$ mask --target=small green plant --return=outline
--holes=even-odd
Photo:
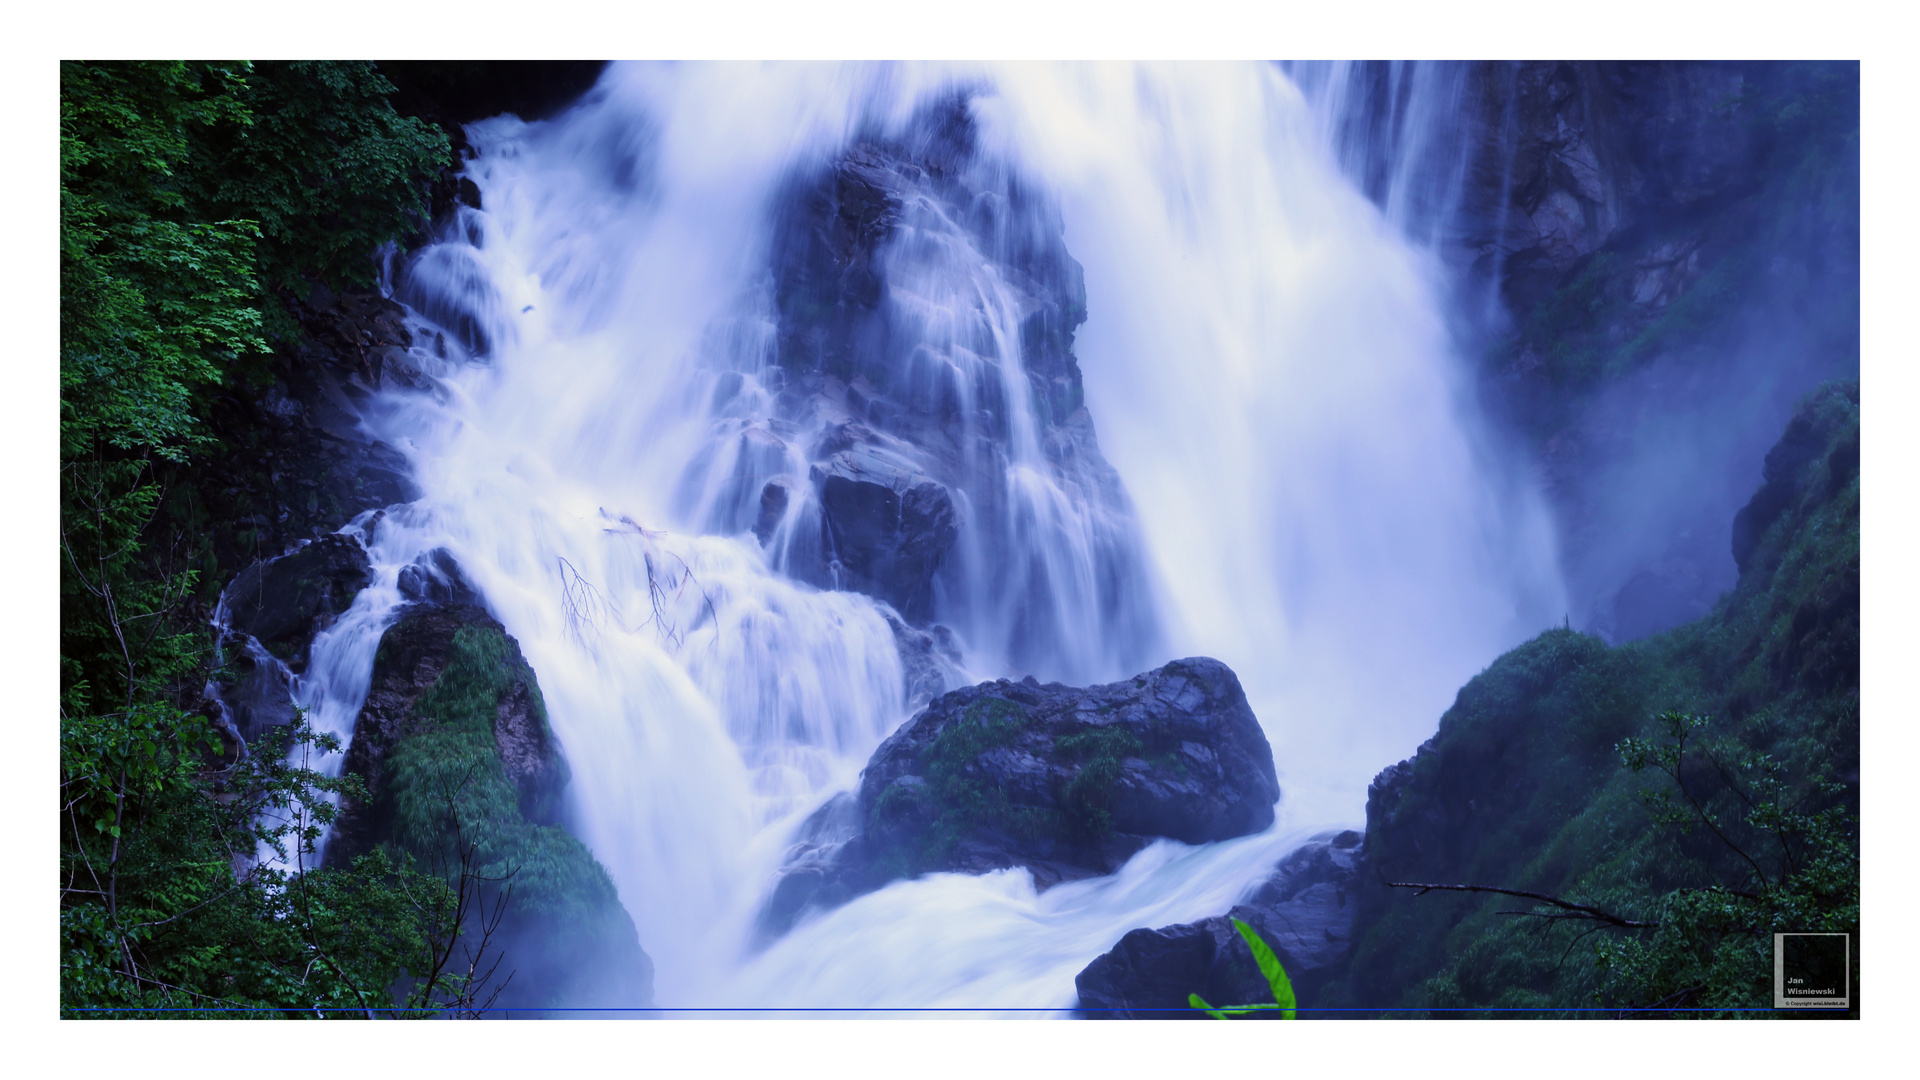
[[[1268,983],[1275,1001],[1268,1003],[1213,1007],[1196,993],[1189,993],[1189,1003],[1194,1008],[1206,1011],[1211,1018],[1223,1020],[1247,1015],[1257,1010],[1281,1010],[1281,1019],[1296,1019],[1297,1002],[1290,980],[1277,956],[1254,929],[1242,920],[1232,919],[1233,925],[1248,946],[1262,974]]]

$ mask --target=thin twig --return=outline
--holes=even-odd
[[[1386,882],[1389,887],[1416,889],[1416,897],[1434,890],[1500,894],[1532,899],[1558,907],[1575,914],[1558,917],[1591,919],[1622,928],[1654,928],[1658,923],[1628,919],[1589,905],[1580,904],[1536,892],[1478,885],[1422,883]]]

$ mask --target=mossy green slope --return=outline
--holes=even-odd
[[[1351,966],[1319,1005],[1560,1008],[1647,1005],[1685,991],[1687,1006],[1728,1008],[1768,1006],[1771,940],[1761,940],[1758,921],[1792,919],[1857,932],[1857,842],[1850,833],[1829,837],[1821,861],[1806,837],[1782,841],[1754,823],[1756,794],[1777,781],[1801,813],[1851,814],[1858,794],[1859,388],[1851,383],[1825,386],[1802,403],[1783,441],[1768,458],[1768,483],[1742,517],[1749,534],[1739,583],[1709,617],[1666,634],[1617,648],[1569,630],[1553,630],[1508,653],[1467,685],[1419,754],[1383,773],[1369,795],[1366,874]],[[1663,778],[1622,768],[1622,740],[1659,735],[1657,716],[1668,711],[1712,718],[1680,778],[1726,838],[1689,811],[1692,828],[1663,824],[1646,796],[1673,787]],[[1475,884],[1536,891],[1593,904],[1629,918],[1695,928],[1697,941],[1658,940],[1650,932],[1597,929],[1593,923],[1504,914],[1531,906],[1518,898],[1389,890],[1387,881]],[[1717,922],[1696,907],[1733,904]],[[1794,876],[1818,862],[1831,880]],[[1648,958],[1661,948],[1672,954],[1657,965]]]

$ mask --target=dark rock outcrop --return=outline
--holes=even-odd
[[[298,715],[291,694],[291,673],[287,665],[246,634],[229,632],[221,636],[220,645],[224,664],[217,669],[208,687],[208,715],[226,722],[243,745],[252,743],[268,731],[292,723]]]
[[[1081,269],[1067,253],[1057,209],[1006,170],[979,161],[964,93],[928,107],[895,139],[863,138],[823,169],[794,177],[782,200],[770,258],[775,312],[774,366],[759,378],[774,415],[747,428],[736,489],[711,527],[720,532],[752,531],[764,544],[776,545],[787,572],[820,587],[864,592],[892,605],[911,625],[925,627],[934,617],[935,580],[952,565],[963,528],[988,537],[1015,521],[1007,479],[1016,413],[1033,413],[1035,446],[1054,481],[1071,487],[1117,522],[1131,518],[1118,478],[1099,453],[1071,342],[1086,313]],[[1014,597],[1009,621],[1032,626],[1035,641],[1052,633],[1045,581],[1034,581],[1031,600]],[[1099,553],[1098,580],[1120,582],[1137,572],[1125,543]],[[1111,587],[1116,625],[1130,625],[1129,590]],[[741,380],[729,375],[716,388],[716,413],[725,412]],[[1030,580],[1044,573],[1010,565],[1001,571],[1009,581]],[[800,449],[805,466],[758,448]],[[987,575],[983,566],[953,571]]]
[[[964,682],[963,661],[957,640],[949,628],[936,624],[924,630],[913,629],[893,615],[885,615],[903,666],[903,699],[909,712],[916,712],[940,695]]]
[[[400,571],[396,585],[401,595],[411,600],[428,602],[483,605],[479,594],[466,580],[457,563],[445,548],[437,548]]]
[[[1761,147],[1754,127],[1730,104],[1751,92],[1755,72],[1735,63],[1626,62],[1610,63],[1558,61],[1482,66],[1475,71],[1475,89],[1496,145],[1480,159],[1474,220],[1483,234],[1483,251],[1502,253],[1503,291],[1517,310],[1543,297],[1580,262],[1628,229],[1693,214],[1751,191]],[[1643,255],[1634,290],[1640,302],[1659,306],[1676,297],[1701,274],[1698,233]]]
[[[361,423],[363,409],[378,391],[426,386],[409,350],[414,341],[400,306],[372,292],[338,294],[316,285],[305,299],[285,299],[301,330],[298,339],[278,341],[261,386],[240,379],[210,400],[208,422],[222,440],[193,466],[193,498],[175,510],[207,530],[213,562],[205,580],[228,583],[261,561],[292,552],[305,541],[322,541],[359,515],[418,497],[407,460],[397,449],[368,435]]]
[[[838,798],[807,821],[762,924],[769,932],[780,933],[808,907],[830,907],[899,877],[934,871],[977,873],[1014,866],[1030,869],[1038,887],[1112,872],[1157,836],[1197,844],[1257,832],[1271,824],[1279,790],[1270,748],[1232,671],[1215,660],[1191,657],[1115,684],[1083,688],[1001,680],[943,694],[881,745],[864,770],[857,799]]]
[[[224,593],[230,628],[253,638],[297,672],[304,666],[306,652],[314,634],[330,625],[346,609],[369,580],[370,564],[366,551],[354,537],[332,533],[304,545],[289,554],[254,565],[239,575]]]
[[[918,468],[908,455],[888,452],[883,439],[858,423],[846,422],[831,428],[819,443],[810,475],[822,507],[829,572],[835,586],[869,594],[885,601],[912,621],[923,621],[931,614],[931,580],[957,538],[956,513],[950,491]]]
[[[1225,914],[1194,923],[1129,931],[1113,949],[1093,961],[1076,978],[1080,1015],[1095,1019],[1193,1019],[1204,1015],[1189,1012],[1188,995],[1195,993],[1214,1006],[1272,1002],[1272,993],[1232,920],[1245,921],[1276,951],[1303,1006],[1345,959],[1350,948],[1353,914],[1352,894],[1362,836],[1350,831],[1317,838],[1290,854],[1248,898]]]

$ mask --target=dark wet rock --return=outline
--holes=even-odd
[[[903,698],[909,711],[917,711],[935,698],[964,681],[963,660],[957,639],[949,628],[936,624],[924,630],[914,629],[895,616],[882,611],[894,636],[903,667]]]
[[[1195,923],[1129,931],[1120,942],[1076,976],[1079,1016],[1095,1019],[1194,1019],[1188,995],[1197,993],[1212,1006],[1269,1002],[1272,997],[1240,936],[1226,917],[1214,917]]]
[[[759,938],[763,944],[789,929],[798,918],[809,909],[824,910],[840,906],[858,894],[839,862],[842,851],[861,834],[859,804],[855,794],[843,792],[833,797],[805,821],[785,855],[783,866],[777,883],[759,920]]]
[[[252,743],[269,730],[291,724],[298,714],[291,696],[291,673],[285,664],[247,634],[230,632],[222,636],[221,649],[224,664],[211,685],[235,734],[247,743]]]
[[[818,460],[809,473],[823,511],[825,545],[835,586],[864,592],[886,601],[911,621],[920,622],[931,615],[931,580],[957,537],[956,512],[948,488],[925,475],[905,453],[890,452],[879,436],[851,421],[829,429],[816,452]]]
[[[786,483],[777,480],[768,482],[763,486],[759,499],[758,512],[751,530],[762,545],[767,544],[787,512],[791,499],[791,494]]]
[[[1352,892],[1359,859],[1361,834],[1350,831],[1318,838],[1284,858],[1270,877],[1227,913],[1193,923],[1130,931],[1111,950],[1095,960],[1075,978],[1081,1016],[1096,1019],[1202,1019],[1205,1015],[1188,1012],[1188,995],[1196,993],[1213,1006],[1272,1002],[1272,993],[1232,920],[1245,921],[1272,947],[1287,972],[1301,1006],[1308,1005],[1316,989],[1340,967],[1351,947],[1354,910]]]
[[[809,907],[830,907],[896,878],[935,871],[981,872],[1025,866],[1041,890],[1064,881],[1109,874],[1156,837],[1201,843],[1257,832],[1271,824],[1279,793],[1271,751],[1232,671],[1216,660],[1190,657],[1118,683],[1084,688],[1001,680],[943,694],[881,745],[866,767],[850,824],[845,803],[830,803],[802,828],[812,846],[791,856],[799,876],[776,887],[779,911],[769,911],[762,925],[777,934]]]
[[[302,542],[330,535],[360,514],[417,498],[408,460],[397,449],[368,435],[362,423],[364,406],[381,390],[419,389],[428,382],[407,352],[413,342],[401,307],[376,293],[338,293],[315,285],[304,301],[287,304],[302,330],[297,340],[280,340],[268,366],[271,380],[262,387],[241,379],[209,400],[207,420],[222,440],[196,463],[195,499],[209,521],[214,580],[225,580],[264,558],[291,551]]]
[[[1310,992],[1342,963],[1351,947],[1354,912],[1353,889],[1361,862],[1362,833],[1348,830],[1311,842],[1284,858],[1273,873],[1248,899],[1228,913],[1253,925],[1283,961],[1298,992]]]
[[[397,587],[402,596],[417,601],[478,605],[483,604],[479,594],[465,579],[456,561],[445,548],[437,548],[399,572]]]
[[[1484,261],[1499,264],[1502,291],[1517,310],[1538,300],[1603,247],[1635,230],[1710,211],[1751,190],[1765,145],[1746,114],[1728,104],[1754,92],[1756,68],[1742,63],[1522,61],[1471,65],[1466,85],[1469,110],[1485,143],[1474,156],[1466,184],[1462,240]],[[1702,232],[1670,235],[1636,253],[1635,302],[1662,307],[1700,277]]]
[[[251,636],[278,657],[301,669],[312,637],[346,611],[370,577],[370,563],[365,550],[356,539],[334,533],[316,540],[286,555],[260,563],[241,573],[224,593],[230,628]]]

